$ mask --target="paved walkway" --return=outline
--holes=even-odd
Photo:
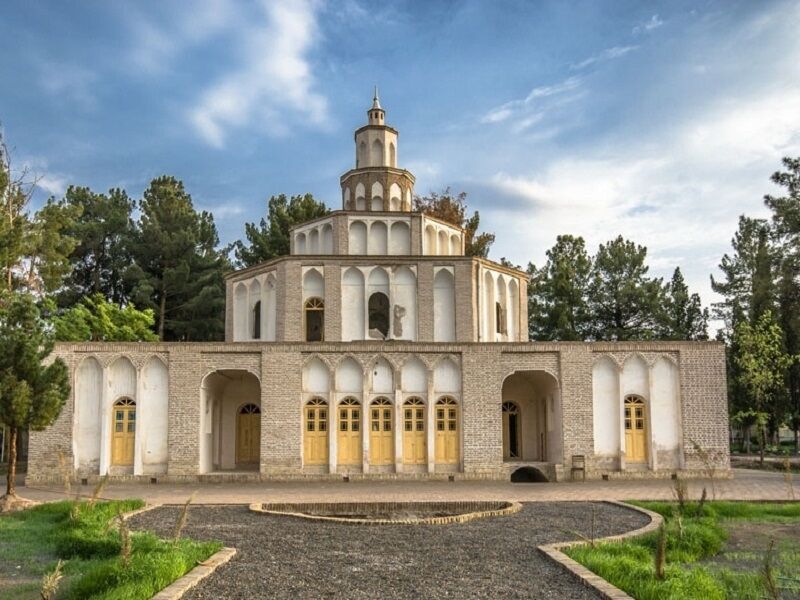
[[[363,481],[350,483],[310,481],[248,483],[162,484],[153,485],[116,483],[110,484],[103,490],[102,497],[112,499],[136,497],[155,504],[180,504],[194,493],[194,504],[238,504],[269,501],[278,502],[424,500],[514,500],[521,501],[664,500],[673,499],[673,482],[669,480],[630,480],[626,481],[597,481],[558,483],[518,483],[479,481],[444,482],[440,481]],[[704,487],[719,500],[790,500],[790,490],[783,474],[734,468],[734,479],[707,481],[691,479],[688,484],[690,497],[698,498]],[[18,487],[18,495],[43,502],[63,499],[66,495],[61,487]],[[795,476],[793,482],[794,498],[800,501],[800,477]],[[80,491],[86,495],[92,494],[92,486],[84,486]],[[71,494],[73,498],[78,489],[73,488]]]

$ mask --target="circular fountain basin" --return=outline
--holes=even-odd
[[[255,503],[250,505],[250,510],[262,513],[314,520],[356,524],[386,525],[391,524],[439,524],[462,523],[476,519],[513,514],[521,509],[521,503],[506,501],[460,501],[456,502],[343,502],[321,503]]]

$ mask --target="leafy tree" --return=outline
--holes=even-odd
[[[237,264],[242,267],[249,267],[290,253],[290,229],[294,226],[325,215],[330,212],[324,203],[315,200],[311,194],[293,196],[289,199],[285,194],[277,195],[268,199],[266,220],[262,218],[259,225],[252,223],[245,223],[245,233],[248,244],[240,240],[233,245]]]
[[[707,331],[709,314],[707,309],[703,309],[700,297],[697,293],[690,294],[680,269],[676,268],[670,281],[665,285],[662,305],[660,313],[660,338],[674,340],[703,340],[708,339]]]
[[[61,341],[158,341],[158,337],[153,330],[155,319],[153,309],[138,310],[132,304],[122,307],[107,300],[100,292],[83,298],[80,302],[62,313],[51,318],[56,340]]]
[[[661,301],[661,280],[647,277],[648,267],[645,262],[647,249],[619,236],[605,244],[601,244],[595,257],[588,293],[592,336],[599,340],[626,340],[651,339],[656,336],[657,316]]]
[[[224,293],[223,276],[228,264],[222,253],[216,249],[218,238],[212,215],[206,212],[197,214],[190,197],[181,182],[170,176],[162,176],[153,180],[139,203],[140,217],[132,236],[131,251],[133,265],[126,270],[125,276],[132,286],[131,297],[137,306],[154,309],[158,335],[160,340],[204,340],[221,338],[224,328]]]
[[[123,189],[112,189],[106,194],[95,193],[90,188],[69,186],[64,198],[66,203],[79,209],[80,213],[67,233],[78,241],[70,255],[71,271],[58,300],[62,306],[71,306],[83,296],[91,294],[101,294],[107,299],[118,304],[124,303],[128,298],[128,290],[124,278],[124,271],[130,263],[128,247],[133,228],[131,214],[134,204]]]
[[[765,203],[773,211],[772,220],[775,238],[779,246],[779,260],[777,288],[779,320],[784,331],[787,351],[792,355],[800,354],[800,157],[794,158],[785,157],[782,161],[786,171],[775,172],[771,178],[774,183],[786,189],[786,195],[779,197],[769,195],[765,196]],[[791,423],[794,433],[796,450],[800,449],[800,362],[795,362],[789,371],[787,379],[788,392],[791,406]]]
[[[62,410],[70,392],[68,368],[60,358],[45,364],[53,348],[53,341],[50,329],[43,319],[32,296],[25,293],[6,293],[0,304],[0,420],[10,428],[10,451],[6,493],[1,504],[10,505],[16,501],[15,479],[16,473],[16,439],[20,429],[42,430],[54,422]]]
[[[590,334],[590,320],[588,298],[588,289],[592,273],[592,260],[586,250],[583,238],[569,235],[559,235],[555,245],[547,251],[547,261],[544,267],[538,271],[532,264],[529,268],[531,279],[529,287],[529,318],[531,338],[541,340],[585,340]]]
[[[480,226],[480,216],[477,210],[468,216],[466,200],[467,195],[464,191],[453,196],[449,187],[440,194],[432,192],[426,197],[414,196],[414,210],[435,217],[464,229],[465,239],[465,255],[487,258],[491,246],[495,240],[495,235],[487,232],[477,233]]]
[[[738,349],[735,359],[739,370],[740,382],[752,402],[750,408],[757,417],[760,413],[770,414],[773,418],[779,414],[778,406],[785,392],[785,380],[788,369],[798,359],[786,353],[783,343],[783,333],[780,327],[775,321],[771,310],[766,310],[753,325],[747,320],[740,321],[734,333]],[[758,421],[760,425],[760,459],[763,463],[766,440],[766,420],[762,418]]]
[[[31,195],[34,189],[33,183],[27,181],[27,172],[15,174],[12,167],[10,154],[0,132],[0,268],[2,268],[2,281],[6,291],[15,288],[15,280],[20,275],[16,272],[20,264],[20,258],[24,253],[27,231],[30,225],[26,209]]]

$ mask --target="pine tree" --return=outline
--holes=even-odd
[[[531,281],[529,286],[530,326],[531,339],[544,340],[584,340],[590,335],[590,322],[588,302],[588,288],[592,272],[592,260],[586,251],[584,238],[567,235],[559,235],[555,245],[547,251],[547,262],[541,270],[537,270],[531,265],[530,269]]]
[[[670,281],[665,286],[660,314],[660,327],[659,338],[673,340],[708,340],[708,309],[703,309],[700,297],[697,293],[690,294],[680,269],[676,268]]]
[[[427,196],[414,196],[414,210],[435,217],[464,229],[465,243],[465,255],[487,258],[491,246],[495,240],[495,235],[487,232],[478,233],[480,226],[480,216],[477,210],[468,216],[466,200],[467,196],[466,192],[461,192],[456,195],[452,194],[449,187],[440,194],[432,192]]]
[[[20,292],[12,293],[5,292],[0,301],[0,421],[10,428],[10,451],[6,493],[0,504],[7,507],[16,501],[15,477],[16,473],[16,439],[19,431],[23,429],[42,430],[52,424],[58,417],[69,395],[70,390],[68,369],[60,357],[45,365],[53,347],[53,341],[50,328],[42,318],[34,298],[29,294]]]
[[[261,220],[259,225],[252,223],[245,223],[246,244],[241,240],[234,243],[234,252],[238,265],[242,267],[250,267],[280,256],[288,255],[290,251],[290,228],[305,222],[325,215],[330,212],[324,203],[316,201],[311,194],[290,197],[283,194],[269,198],[266,218]]]
[[[661,280],[649,278],[646,262],[647,249],[619,236],[605,244],[601,244],[595,257],[588,291],[592,338],[600,340],[628,340],[651,339],[657,336],[657,317],[662,298]]]

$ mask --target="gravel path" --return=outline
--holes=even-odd
[[[616,506],[599,503],[541,503],[526,503],[518,514],[444,526],[366,526],[313,522],[300,519],[251,513],[246,506],[192,506],[184,535],[200,539],[216,539],[238,549],[237,556],[186,595],[186,599],[319,598],[550,598],[579,599],[599,597],[536,551],[540,544],[577,538],[573,531],[589,536],[594,508],[597,537],[619,533],[643,526],[649,520],[638,513]],[[170,535],[180,509],[166,506],[134,517],[132,527]]]

